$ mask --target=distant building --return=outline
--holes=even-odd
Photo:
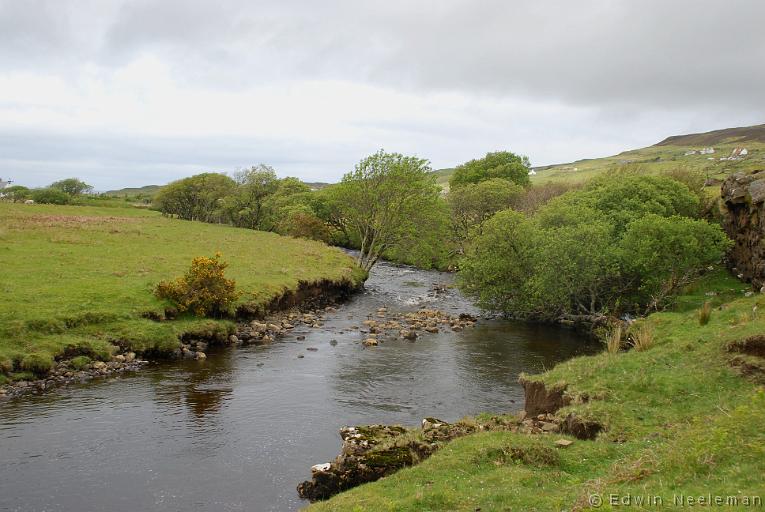
[[[720,160],[739,160],[748,155],[748,149],[741,147],[734,148],[729,157],[721,157]]]
[[[7,180],[9,181],[4,181],[1,177],[0,179],[0,190],[1,190],[10,186],[12,182],[13,181]]]
[[[684,156],[696,155],[697,154],[701,155],[714,154],[716,150],[712,147],[706,147],[700,150],[689,150],[684,153]]]

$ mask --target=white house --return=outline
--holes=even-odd
[[[7,180],[9,181],[4,181],[1,177],[0,179],[0,190],[1,190],[10,186],[12,182],[13,181]]]

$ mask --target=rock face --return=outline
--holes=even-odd
[[[765,283],[765,172],[757,171],[749,176],[738,172],[724,180],[721,190],[723,227],[735,244],[730,254],[730,264],[733,268],[734,273],[752,284],[757,289],[761,289]]]

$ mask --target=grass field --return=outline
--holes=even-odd
[[[477,433],[452,442],[419,465],[313,505],[309,510],[332,511],[522,510],[527,511],[576,510],[627,508],[610,504],[611,496],[659,499],[664,508],[671,508],[678,496],[736,496],[740,505],[746,497],[758,496],[765,502],[765,367],[765,358],[731,353],[727,346],[732,342],[765,332],[765,314],[759,314],[765,304],[763,295],[744,297],[745,285],[718,270],[697,283],[681,297],[674,311],[655,314],[646,320],[653,326],[655,344],[647,350],[581,357],[559,365],[536,378],[550,384],[567,384],[569,395],[590,398],[558,411],[560,417],[573,413],[604,425],[605,430],[592,442],[559,435],[532,436],[502,432]],[[555,451],[546,463],[505,462],[497,453],[506,449]],[[699,325],[698,310],[706,300],[714,306],[709,324]],[[735,358],[748,364],[750,376],[743,376],[730,362]],[[564,437],[575,441],[566,449],[555,448],[553,442]]]
[[[176,347],[179,333],[209,325],[210,321],[187,318],[157,323],[142,317],[145,312],[164,310],[164,305],[152,293],[157,282],[181,275],[188,267],[193,257],[221,252],[228,263],[227,275],[236,280],[243,304],[263,305],[286,290],[295,289],[300,281],[314,282],[323,279],[358,282],[363,277],[350,258],[339,250],[316,242],[282,237],[276,234],[166,218],[155,212],[136,208],[32,205],[0,203],[0,287],[4,298],[0,310],[0,378],[28,378],[28,373],[19,371],[24,357],[33,353],[46,360],[66,354],[83,353],[107,359],[116,343],[136,351],[171,350]]]

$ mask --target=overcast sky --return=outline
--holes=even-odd
[[[429,158],[434,168],[450,167],[493,150],[506,149],[529,156],[534,166],[607,155],[655,143],[669,135],[765,123],[765,2],[758,0],[640,0],[545,1],[473,0],[400,1],[112,0],[0,0],[0,176],[32,187],[75,175],[102,189],[163,183],[204,171],[229,172],[258,163],[271,164],[281,176],[294,175],[308,181],[336,181],[362,157],[380,148]]]

